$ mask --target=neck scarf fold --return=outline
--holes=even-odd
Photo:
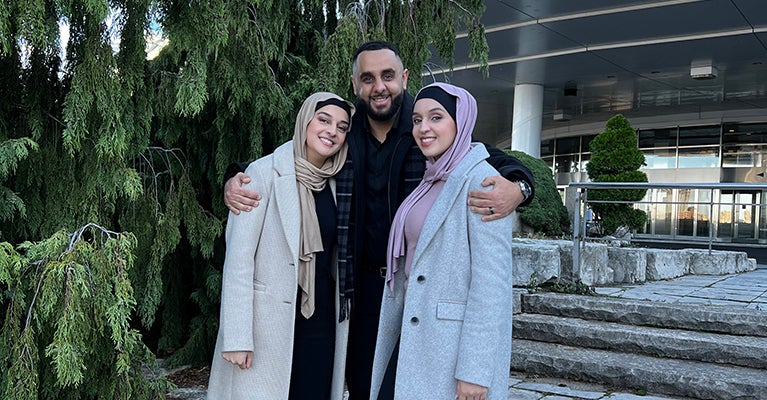
[[[437,159],[431,157],[427,158],[427,167],[422,181],[410,195],[405,199],[395,215],[390,232],[387,254],[387,272],[386,281],[392,291],[394,283],[393,277],[397,270],[397,259],[404,256],[406,248],[404,233],[405,219],[414,206],[428,191],[435,181],[445,180],[471,149],[471,139],[477,115],[477,104],[473,96],[466,89],[443,83],[433,83],[420,90],[434,90],[429,88],[438,87],[456,99],[456,116],[455,120],[457,131],[455,139],[449,148]],[[416,103],[420,97],[416,96]]]
[[[323,251],[322,240],[313,193],[324,189],[328,179],[340,171],[344,164],[348,149],[346,141],[337,153],[325,160],[324,164],[319,168],[310,163],[306,158],[307,154],[306,150],[307,126],[314,116],[318,103],[330,99],[336,99],[344,102],[350,107],[349,122],[350,127],[355,106],[332,93],[324,92],[318,92],[308,97],[304,102],[296,119],[293,140],[296,178],[298,189],[301,222],[300,235],[298,283],[302,291],[301,300],[301,313],[306,318],[312,317],[315,307],[315,253]]]

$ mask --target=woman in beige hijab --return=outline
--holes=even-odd
[[[223,274],[220,325],[208,391],[208,399],[342,399],[348,318],[338,318],[342,300],[339,296],[336,256],[336,211],[334,175],[343,167],[347,155],[346,134],[350,128],[354,106],[333,93],[320,92],[309,96],[304,102],[297,116],[293,139],[277,148],[274,153],[250,163],[246,172],[251,178],[250,189],[257,188],[262,195],[261,205],[250,212],[229,215],[226,233],[227,248]]]

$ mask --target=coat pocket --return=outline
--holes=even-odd
[[[463,321],[465,313],[466,305],[465,303],[445,302],[439,302],[437,305],[437,319],[444,320],[448,320]]]

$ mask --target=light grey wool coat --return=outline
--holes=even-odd
[[[259,192],[263,199],[253,211],[229,215],[226,231],[227,248],[223,276],[220,323],[207,395],[209,400],[274,399],[288,399],[293,347],[294,324],[296,310],[300,217],[299,202],[293,155],[293,142],[289,141],[277,148],[273,154],[257,160],[249,165],[246,171],[252,182],[243,187]],[[344,373],[348,332],[348,319],[336,326],[336,341],[332,389],[332,398],[341,400],[343,396]],[[243,370],[223,359],[223,351],[254,351],[253,364],[249,370]],[[334,180],[328,182],[334,190]]]
[[[420,399],[451,400],[455,398],[457,379],[488,387],[488,400],[506,400],[508,396],[508,380],[511,356],[512,310],[512,219],[508,218],[483,223],[480,215],[471,212],[467,203],[469,190],[483,189],[480,184],[485,177],[499,175],[485,160],[489,156],[484,146],[475,145],[449,176],[441,192],[426,217],[413,258],[406,292],[404,288],[404,257],[399,258],[399,271],[394,275],[394,291],[387,285],[384,290],[374,362],[370,400],[376,400],[385,371],[398,339],[400,344],[396,375],[395,398],[403,400]]]

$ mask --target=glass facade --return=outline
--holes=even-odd
[[[767,123],[725,123],[716,125],[671,127],[637,130],[638,145],[647,160],[642,168],[649,175],[664,176],[666,182],[685,182],[685,178],[706,174],[719,178],[717,182],[736,183],[767,183]],[[716,189],[663,189],[650,189],[641,203],[634,204],[636,208],[644,210],[649,218],[643,229],[636,233],[638,237],[651,237],[686,240],[713,240],[721,242],[767,243],[767,191],[728,191]],[[543,141],[541,145],[541,157],[552,169],[558,186],[563,190],[571,181],[588,180],[585,167],[591,156],[588,144],[596,135],[578,137],[556,138]],[[670,179],[679,176],[679,180]],[[579,175],[573,172],[584,172]]]

